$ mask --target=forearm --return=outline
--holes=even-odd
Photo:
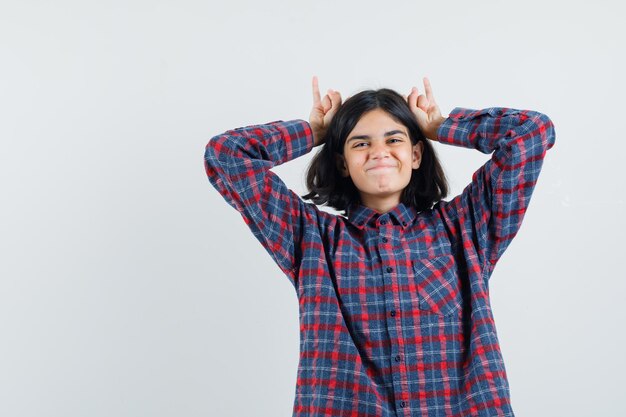
[[[555,136],[552,121],[544,114],[529,110],[494,107],[478,110],[456,107],[437,130],[437,140],[442,143],[476,149],[484,153],[490,153],[498,149],[515,148],[521,153],[538,145],[542,151],[550,149],[554,144]]]
[[[286,121],[278,121],[260,125],[253,125],[227,131],[212,138],[206,146],[204,162],[208,179],[229,204],[242,212],[245,206],[254,205],[261,198],[263,181],[271,168],[309,152],[313,146],[313,139],[308,122],[301,120]]]
[[[438,130],[439,142],[476,149],[484,153],[492,153],[491,158],[472,175],[472,182],[464,189],[462,194],[454,198],[449,205],[450,212],[466,217],[474,232],[477,249],[490,271],[513,239],[520,227],[539,176],[546,151],[555,144],[555,130],[552,121],[544,114],[532,111],[503,108],[491,108],[476,110],[456,108]]]
[[[238,163],[235,161],[247,159],[267,162],[270,168],[296,158],[309,152],[313,147],[313,138],[310,126],[305,120],[298,120],[288,121],[277,121],[264,124],[247,126],[227,131],[212,138],[207,145],[205,154],[207,163],[212,166],[225,165],[221,162]]]
[[[228,131],[211,139],[205,148],[205,166],[207,175],[210,182],[224,198],[226,202],[240,212],[246,224],[295,286],[297,278],[297,269],[300,263],[299,248],[306,224],[306,205],[296,194],[291,191],[271,168],[309,152],[313,146],[313,137],[308,123],[301,120],[285,122],[281,121],[246,127]]]

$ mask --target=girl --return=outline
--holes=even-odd
[[[206,147],[205,166],[209,181],[230,205],[240,212],[246,224],[295,287],[299,301],[300,351],[293,416],[456,416],[513,416],[508,383],[490,304],[488,282],[496,264],[519,229],[548,149],[556,143],[553,122],[545,115],[534,111],[505,108],[468,109],[456,107],[446,118],[441,115],[428,79],[424,78],[425,96],[414,87],[407,98],[389,89],[362,91],[342,103],[340,94],[332,90],[321,100],[316,76],[313,80],[314,103],[308,123],[302,120],[282,121],[230,130],[211,139]],[[471,183],[455,198],[446,202],[447,182],[430,141],[471,148],[493,156],[473,174]],[[269,169],[310,152],[316,145],[322,148],[312,161],[307,174],[308,204],[292,191]],[[326,204],[346,214],[334,215],[319,209],[315,204]]]

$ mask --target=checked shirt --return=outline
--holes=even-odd
[[[310,125],[304,120],[280,121],[234,129],[212,138],[205,149],[205,168],[210,182],[227,202],[241,214],[245,223],[293,285],[299,301],[300,348],[293,416],[475,417],[513,416],[508,382],[490,304],[488,283],[497,262],[518,231],[530,201],[546,152],[556,143],[553,122],[545,115],[535,111],[496,107],[477,110],[456,107],[436,132],[439,143],[475,149],[492,157],[472,175],[472,180],[458,196],[420,212],[401,203],[384,215],[362,205],[351,206],[344,215],[330,214],[300,199],[270,168],[309,153],[314,148]]]

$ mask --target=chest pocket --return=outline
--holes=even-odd
[[[420,310],[434,313],[442,315],[452,315],[458,313],[462,306],[462,295],[456,262],[452,255],[442,255],[437,257],[422,259],[417,259],[413,261],[413,267],[415,275]]]

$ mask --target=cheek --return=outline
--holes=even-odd
[[[349,155],[347,159],[347,165],[350,167],[357,167],[362,165],[363,164],[363,160],[357,155]]]

